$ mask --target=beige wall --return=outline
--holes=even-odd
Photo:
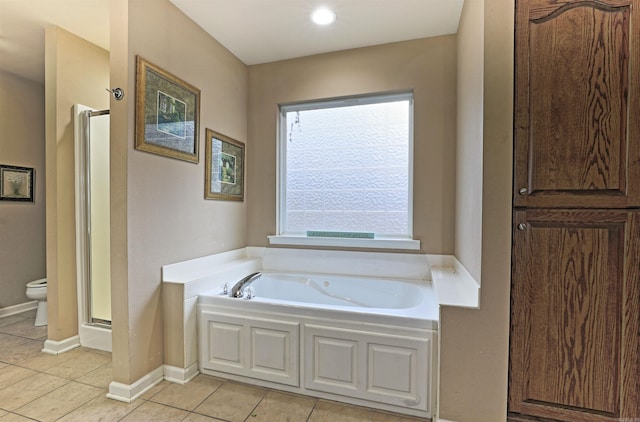
[[[267,235],[276,234],[276,130],[278,104],[282,103],[397,90],[414,90],[415,101],[414,110],[415,121],[414,148],[414,237],[421,240],[421,252],[451,254],[454,250],[455,133],[456,75],[456,36],[438,37],[357,49],[253,66],[249,67],[249,136],[247,188],[248,202],[248,244],[252,246],[267,246]]]
[[[35,168],[34,188],[35,202],[23,202],[0,201],[0,292],[0,309],[29,301],[25,295],[26,283],[46,276],[45,229],[45,142],[44,115],[44,85],[8,73],[0,72],[0,145],[0,164]]]
[[[126,92],[123,102],[112,101],[111,128],[111,178],[113,341],[114,381],[129,384],[165,363],[161,298],[161,266],[180,261],[246,246],[246,202],[204,200],[205,128],[209,128],[243,142],[247,141],[247,67],[167,0],[113,0],[111,29],[112,87],[121,86]],[[200,161],[196,164],[134,150],[135,55],[140,56],[193,85],[201,90]],[[167,363],[178,366],[183,356],[167,356]]]
[[[105,90],[109,85],[109,52],[57,27],[47,27],[45,34],[45,93],[46,145],[46,190],[47,194],[46,215],[47,228],[46,233],[49,319],[48,339],[59,341],[78,334],[78,319],[76,278],[75,221],[74,136],[72,110],[74,104],[79,103],[95,109],[106,109],[109,105],[109,97]]]
[[[482,209],[481,310],[443,308],[441,314],[441,361],[440,418],[462,422],[492,422],[505,420],[507,392],[511,237],[512,118],[513,90],[513,40],[514,0],[484,0],[484,78],[482,170]]]

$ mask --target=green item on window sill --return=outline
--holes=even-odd
[[[306,231],[307,237],[326,237],[341,238],[364,239],[374,239],[375,235],[374,233],[366,232],[350,232],[328,231]]]

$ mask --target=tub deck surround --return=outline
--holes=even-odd
[[[350,275],[370,277],[430,281],[430,264],[428,255],[416,254],[342,251],[253,247],[246,247],[247,257],[261,259],[261,270],[278,272],[307,273]]]
[[[479,308],[480,286],[476,281],[460,263],[454,256],[432,255],[428,255],[431,266],[431,277],[438,302],[440,306],[451,306],[471,308]]]
[[[220,287],[226,282],[236,281],[249,273],[257,271],[260,267],[260,260],[248,257],[244,248],[227,252],[168,265],[162,267],[162,296],[164,327],[164,344],[165,354],[164,375],[166,379],[174,382],[183,383],[188,381],[197,375],[197,341],[196,306],[198,295]]]
[[[225,282],[230,286],[247,275],[256,271],[271,272],[333,274],[352,276],[367,276],[376,278],[397,279],[423,285],[428,291],[433,304],[422,312],[422,319],[405,319],[406,329],[429,330],[432,334],[431,343],[437,346],[438,306],[443,305],[471,307],[478,307],[478,285],[453,256],[370,252],[360,252],[249,247],[169,265],[163,267],[163,307],[165,326],[165,378],[175,382],[186,382],[198,372],[197,297],[206,293],[220,300],[219,294]],[[358,321],[358,312],[342,315],[339,310],[333,309],[334,314],[348,324]],[[383,325],[382,318],[369,311],[372,324]],[[252,306],[262,306],[260,297],[247,302],[253,302]],[[302,317],[308,312],[315,313],[315,309],[302,312]],[[257,308],[256,313],[265,311]],[[241,302],[233,302],[235,307]],[[388,349],[383,349],[383,357]],[[433,368],[436,373],[437,362]]]

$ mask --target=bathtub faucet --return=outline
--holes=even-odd
[[[231,289],[229,296],[236,298],[240,298],[243,297],[243,292],[245,287],[246,287],[254,281],[261,277],[261,272],[255,272],[245,277],[236,283]]]

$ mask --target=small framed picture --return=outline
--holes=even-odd
[[[22,167],[6,165],[0,165],[0,200],[34,202],[34,168]]]
[[[200,107],[200,90],[171,74],[150,63],[138,56],[137,61],[135,127],[135,149],[195,163],[199,162],[199,129]]]
[[[244,197],[244,176],[245,146],[243,143],[206,128],[206,142],[205,189],[205,199],[211,199],[243,201]]]

